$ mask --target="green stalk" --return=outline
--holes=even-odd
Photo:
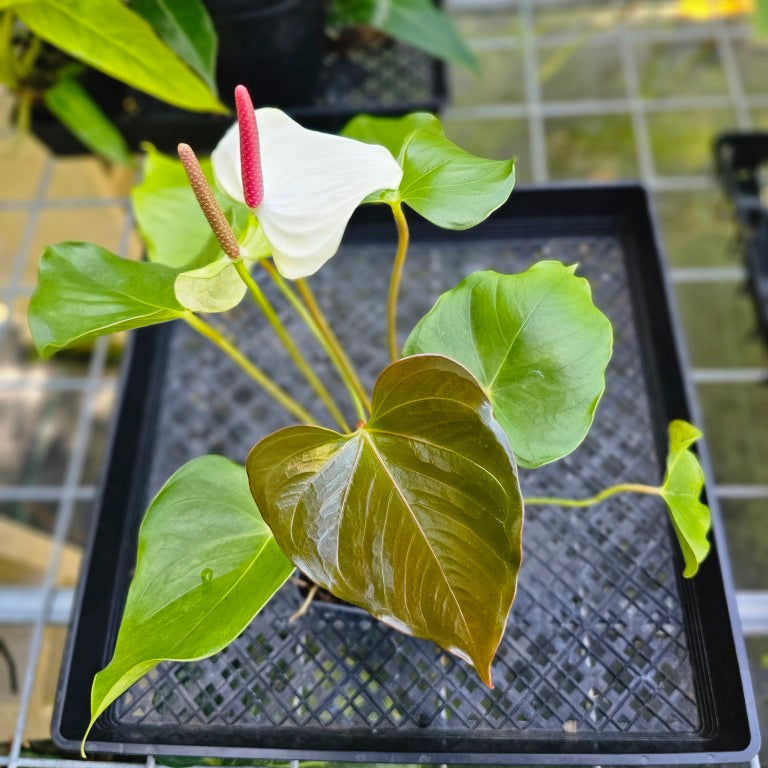
[[[18,61],[17,68],[17,74],[20,80],[29,76],[33,69],[37,61],[39,55],[42,49],[42,39],[34,35],[31,40],[27,49]]]
[[[524,498],[525,504],[540,505],[555,505],[569,507],[588,507],[601,502],[614,495],[626,492],[653,495],[661,495],[661,487],[650,486],[641,484],[626,483],[609,487],[603,490],[594,496],[584,499],[572,499],[549,497],[528,497]]]
[[[346,387],[350,395],[359,419],[367,420],[368,416],[366,405],[371,408],[364,390],[347,360],[348,368],[345,368],[339,356],[346,360],[346,356],[327,325],[327,329],[331,336],[336,342],[336,348],[328,337],[322,324],[317,318],[302,302],[273,264],[266,259],[262,259],[260,263],[273,280],[282,294],[298,314],[329,357]],[[298,281],[301,290],[302,281]]]
[[[0,81],[14,91],[18,85],[18,78],[16,72],[13,42],[14,16],[13,11],[7,9],[0,17]]]
[[[242,355],[240,351],[220,334],[217,330],[196,315],[187,310],[181,315],[182,319],[202,335],[211,341],[223,351],[244,370],[272,397],[303,423],[309,425],[316,421],[309,412],[305,409],[259,368]]]
[[[391,362],[395,362],[399,357],[399,352],[397,344],[397,309],[400,285],[406,258],[409,240],[409,231],[400,200],[390,203],[398,233],[398,245],[395,257],[390,283],[388,297],[388,345]]]
[[[297,303],[309,316],[308,321],[313,323],[320,342],[333,361],[340,375],[350,389],[350,394],[358,407],[358,413],[361,418],[367,418],[367,413],[371,408],[371,403],[367,393],[358,376],[341,343],[333,331],[327,319],[322,311],[308,282],[302,278],[296,283],[304,304]]]
[[[251,295],[263,313],[285,347],[293,361],[304,376],[342,430],[350,432],[350,428],[343,415],[325,386],[308,363],[280,320],[274,309],[258,285],[250,274],[242,259],[233,262],[236,270],[248,289]]]

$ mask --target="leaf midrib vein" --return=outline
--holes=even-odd
[[[531,318],[546,298],[562,283],[566,276],[562,276],[560,280],[550,286],[539,298],[529,312],[515,334],[508,347],[493,377],[486,387],[487,393],[492,390],[495,383],[510,355],[522,332]]]
[[[370,433],[376,433],[417,442],[435,449],[445,451],[457,456],[470,463],[485,474],[486,474],[497,484],[508,500],[508,495],[505,489],[499,480],[492,472],[469,457],[452,448],[438,444],[424,438],[417,437],[413,435],[386,430],[376,429],[374,428],[366,430]]]
[[[458,598],[453,589],[438,557],[424,531],[416,515],[407,499],[402,492],[395,478],[391,473],[388,466],[376,447],[374,442],[366,432],[362,431],[363,438],[369,446],[375,458],[391,482],[393,487],[410,515],[426,546],[433,558],[449,592],[456,605],[458,612],[467,634],[467,639],[471,641],[472,637],[467,621]]]

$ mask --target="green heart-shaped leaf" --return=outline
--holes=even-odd
[[[371,421],[347,436],[321,427],[290,427],[265,438],[252,449],[246,464],[252,494],[284,553],[315,582],[399,630],[431,641],[474,664],[482,680],[491,685],[490,665],[502,635],[515,592],[521,553],[522,502],[513,454],[482,389],[465,368],[442,356],[426,355],[399,360],[383,371],[374,388]]]
[[[665,476],[660,492],[668,506],[673,526],[685,559],[684,577],[693,577],[711,548],[707,536],[711,526],[710,509],[699,500],[704,484],[704,474],[697,458],[689,448],[703,435],[697,428],[682,420],[675,420],[669,424],[669,446]]]
[[[101,713],[138,679],[163,660],[190,661],[213,655],[236,638],[290,575],[294,567],[281,552],[252,499],[243,467],[221,456],[209,455],[192,460],[173,474],[149,506],[140,530],[136,570],[131,583],[112,661],[94,679],[91,698],[91,721],[89,729]]]
[[[574,269],[553,261],[542,261],[519,275],[501,275],[492,271],[474,272],[455,288],[443,294],[429,313],[419,322],[405,343],[404,354],[436,353],[455,359],[473,373],[490,397],[496,417],[505,430],[520,465],[532,468],[556,460],[572,451],[587,434],[605,385],[604,373],[612,352],[612,330],[609,320],[594,305],[587,280],[574,276]]]
[[[480,223],[507,200],[513,188],[515,180],[514,160],[494,160],[477,157],[466,152],[448,140],[437,117],[423,113],[414,113],[401,118],[385,118],[363,115],[352,120],[342,131],[343,135],[370,143],[380,143],[387,147],[397,159],[403,169],[403,176],[398,190],[376,193],[368,198],[367,202],[387,202],[400,199],[425,218],[440,227],[459,230],[469,228]]]
[[[37,287],[29,306],[29,322],[34,342],[41,355],[47,357],[62,348],[103,335],[171,320],[180,316],[184,309],[177,300],[173,289],[177,272],[163,265],[123,259],[105,249],[90,243],[60,243],[47,248],[40,261]]]
[[[379,144],[387,148],[390,152],[402,165],[403,155],[407,139],[417,131],[424,131],[438,136],[443,135],[442,127],[438,118],[433,114],[422,112],[418,112],[399,117],[382,117],[365,114],[358,115],[351,119],[341,131],[342,135],[371,144]]]

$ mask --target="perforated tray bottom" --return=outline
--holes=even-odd
[[[495,691],[482,686],[472,669],[427,642],[405,637],[364,615],[317,604],[294,625],[286,621],[301,599],[294,584],[287,584],[237,641],[214,658],[194,664],[164,664],[136,684],[112,709],[111,718],[124,725],[257,727],[278,726],[286,732],[313,727],[342,732],[354,729],[442,734],[529,731],[667,735],[696,733],[700,722],[677,582],[679,567],[663,505],[650,497],[622,496],[590,510],[533,507],[526,512],[523,564],[518,595],[494,667]],[[544,469],[520,472],[525,491],[537,494],[553,492],[585,497],[618,480],[657,483],[661,474],[652,432],[650,410],[620,244],[609,236],[412,248],[404,282],[399,328],[410,329],[440,294],[473,270],[484,268],[516,273],[542,257],[580,264],[579,272],[590,280],[597,305],[611,318],[615,331],[615,354],[608,373],[607,391],[588,439],[570,457]],[[289,422],[215,349],[181,326],[173,330],[149,493],[153,493],[180,464],[206,451],[223,453],[242,461],[255,440]],[[346,248],[314,280],[321,301],[369,386],[386,363],[384,302],[392,253],[390,247]],[[247,353],[275,373],[274,359],[284,359],[266,324],[244,302],[228,327],[245,345]],[[310,402],[289,366],[280,364],[276,377]],[[307,334],[289,313],[285,321],[303,341]]]

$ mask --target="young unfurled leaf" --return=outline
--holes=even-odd
[[[332,0],[329,10],[329,23],[335,26],[354,24],[367,24],[432,55],[477,70],[478,66],[477,59],[458,33],[450,17],[434,5],[433,0]]]
[[[215,74],[218,42],[215,28],[202,0],[131,0],[131,6],[151,24],[153,28],[178,56],[203,78],[213,94],[217,93]]]
[[[29,324],[36,347],[44,358],[71,344],[119,331],[168,321],[180,316],[183,311],[173,292],[177,272],[160,264],[137,262],[121,258],[105,249],[90,243],[60,243],[48,247],[40,260],[37,288],[29,304]]]
[[[612,352],[612,324],[593,303],[588,281],[574,275],[574,268],[554,261],[544,261],[517,275],[501,275],[492,271],[474,272],[455,288],[445,293],[414,329],[405,343],[404,354],[435,353],[454,358],[474,374],[489,396],[497,419],[505,430],[520,465],[534,468],[567,455],[583,440],[591,425],[594,413],[605,386],[604,374]]]
[[[245,295],[247,288],[228,256],[223,256],[216,261],[202,267],[181,273],[177,276],[175,284],[175,294],[178,301],[186,308],[194,312],[210,313],[227,311],[238,305]]]
[[[131,163],[131,156],[125,141],[119,131],[75,77],[63,77],[44,93],[45,104],[49,111],[79,139],[87,149],[114,163],[127,164]]]
[[[711,526],[710,512],[708,506],[699,501],[704,484],[704,474],[697,458],[689,448],[703,435],[699,430],[683,420],[675,420],[669,424],[669,445],[666,468],[666,472],[660,493],[668,506],[673,526],[685,559],[685,567],[684,576],[691,577],[695,575],[699,567],[709,552],[710,546],[707,536]]]
[[[130,586],[112,660],[94,679],[91,698],[91,727],[100,714],[138,679],[163,660],[190,661],[213,655],[236,638],[290,575],[294,567],[282,554],[252,499],[243,467],[221,456],[209,455],[192,460],[173,474],[149,506],[140,530],[136,569]]]
[[[36,0],[36,2],[14,2],[14,11],[22,22],[41,38],[81,61],[174,106],[197,111],[223,112],[227,111],[199,76],[194,73],[156,34],[150,25],[139,15],[126,6],[123,0]]]
[[[366,202],[386,202],[398,199],[438,226],[450,229],[467,229],[480,223],[507,200],[513,188],[515,180],[514,160],[495,160],[480,158],[466,152],[448,140],[437,117],[423,113],[415,113],[401,118],[386,118],[364,115],[354,118],[342,131],[343,135],[371,143],[382,143],[395,155],[403,170],[403,177],[396,192],[382,192],[369,196]]]
[[[522,503],[513,454],[484,392],[467,370],[447,358],[427,354],[398,361],[383,371],[373,391],[372,415],[368,423],[349,435],[314,426],[290,427],[265,438],[252,449],[246,464],[251,490],[282,551],[315,582],[401,631],[430,640],[474,664],[482,680],[491,685],[491,662],[503,633],[514,595],[521,554]]]

